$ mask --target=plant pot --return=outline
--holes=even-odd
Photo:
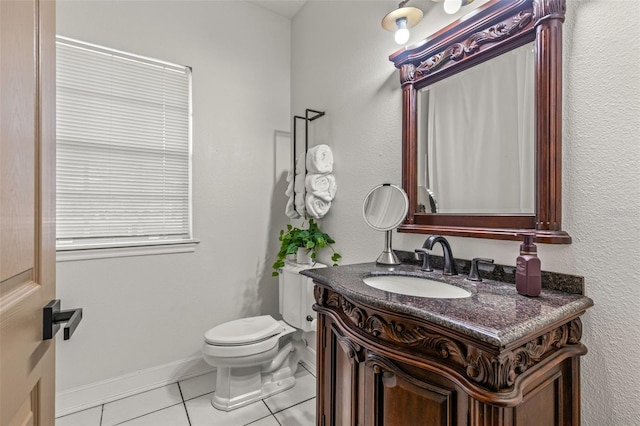
[[[296,262],[299,264],[312,264],[311,251],[305,248],[301,247],[299,247],[296,254]]]

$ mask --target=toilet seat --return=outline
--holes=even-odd
[[[237,346],[260,342],[281,333],[281,324],[272,317],[267,315],[253,317],[240,319],[224,323],[212,328],[205,333],[205,343],[218,346]]]
[[[221,358],[249,357],[277,349],[280,338],[289,334],[294,333],[296,329],[290,326],[283,321],[277,321],[268,315],[261,317],[254,317],[237,320],[214,327],[205,333],[205,341],[203,345],[203,353],[209,356]],[[256,329],[251,328],[251,323],[256,324]],[[233,335],[234,330],[238,330],[238,335]],[[240,343],[244,340],[249,342]]]

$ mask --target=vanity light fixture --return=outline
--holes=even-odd
[[[398,8],[386,15],[383,19],[381,24],[384,29],[388,31],[395,31],[395,41],[399,44],[404,44],[408,41],[410,36],[409,29],[421,21],[423,13],[420,9],[413,7],[404,7],[409,0],[404,0],[399,3]]]
[[[473,0],[444,0],[443,7],[444,11],[448,14],[454,14],[460,10],[462,6],[465,6],[473,2]],[[433,1],[437,1],[439,0],[435,0]]]

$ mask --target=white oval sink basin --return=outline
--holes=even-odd
[[[412,296],[431,298],[465,298],[473,295],[468,291],[459,287],[438,281],[410,276],[377,276],[367,277],[363,279],[364,283],[374,288],[389,292]]]

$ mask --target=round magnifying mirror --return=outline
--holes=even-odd
[[[366,223],[375,230],[386,231],[385,238],[385,246],[384,250],[377,260],[377,264],[392,265],[397,265],[400,263],[392,250],[391,245],[392,230],[402,223],[406,216],[408,209],[408,198],[406,194],[400,187],[390,184],[382,184],[375,187],[367,194],[363,203],[363,217]]]

